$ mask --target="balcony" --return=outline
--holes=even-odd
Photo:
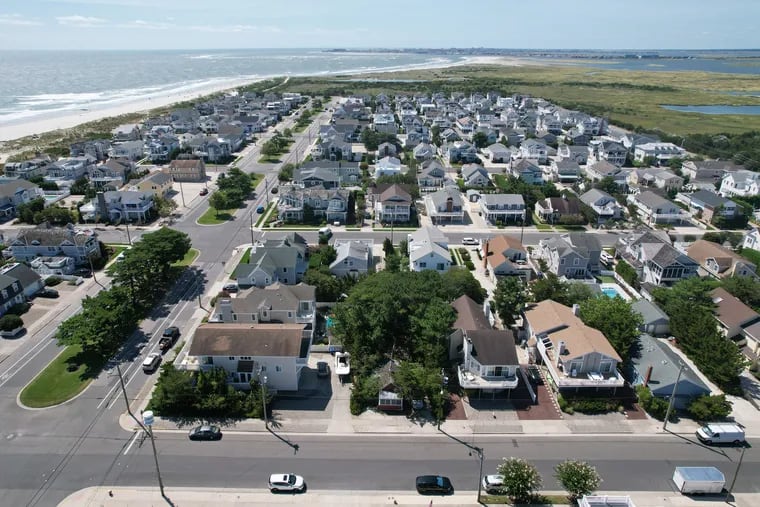
[[[625,385],[625,379],[614,369],[610,372],[579,372],[573,371],[567,372],[563,370],[561,365],[558,367],[556,352],[551,341],[547,338],[536,337],[536,342],[537,348],[553,380],[557,386],[561,388],[566,387],[621,387]]]
[[[465,369],[460,366],[457,371],[460,385],[466,389],[515,389],[520,381],[516,375],[510,376],[483,376]]]

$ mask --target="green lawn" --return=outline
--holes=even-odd
[[[616,279],[612,276],[602,275],[598,275],[597,277],[600,281],[602,283],[617,283]]]
[[[109,247],[112,252],[106,262],[107,263],[111,261],[116,258],[119,254],[128,249],[128,245],[112,244],[108,244],[107,247]]]
[[[84,390],[100,371],[104,363],[103,358],[88,358],[82,355],[81,347],[72,345],[64,349],[62,353],[58,356],[28,385],[22,391],[20,395],[20,401],[29,408],[44,408],[62,403],[72,398]],[[77,369],[71,372],[67,371],[67,367],[72,364],[78,365]]]
[[[265,224],[270,212],[275,203],[274,202],[270,202],[266,207],[265,211],[259,217],[256,222],[255,227],[262,227],[264,223]]]
[[[178,267],[187,267],[199,256],[200,252],[199,250],[192,248],[191,247],[185,255],[183,259],[178,262],[173,264],[173,266]]]
[[[566,505],[570,504],[567,496],[561,495],[543,495],[542,493],[540,503],[532,504],[518,504],[521,505],[540,505],[544,506],[553,505]],[[513,505],[507,496],[503,495],[492,495],[482,494],[480,497],[480,502],[485,505],[502,504],[509,505]]]
[[[236,273],[241,264],[246,264],[250,261],[251,248],[247,248],[242,257],[240,261],[235,268],[232,273],[230,277],[232,279],[236,279]]]
[[[233,215],[237,208],[222,210],[217,213],[217,210],[210,206],[203,215],[199,218],[197,222],[202,225],[219,225],[233,219]]]

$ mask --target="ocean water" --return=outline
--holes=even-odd
[[[0,51],[0,66],[3,70],[3,77],[0,81],[0,124],[61,111],[94,110],[131,100],[147,98],[171,92],[192,92],[214,84],[243,79],[255,80],[272,76],[295,75],[319,75],[443,66],[461,61],[464,56],[443,56],[432,54],[327,52],[316,49],[290,50],[135,51]]]
[[[714,115],[760,115],[760,106],[748,105],[733,106],[719,105],[690,105],[686,106],[672,105],[662,105],[663,108],[674,111],[683,112],[691,112]]]

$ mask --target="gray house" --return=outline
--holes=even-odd
[[[330,272],[334,275],[339,277],[348,276],[356,277],[367,272],[372,267],[373,251],[373,239],[365,240],[336,240],[333,246],[337,252],[337,256],[334,262],[330,266]]]
[[[16,260],[23,262],[30,262],[39,257],[64,256],[73,258],[75,263],[80,265],[89,263],[88,259],[96,259],[100,257],[100,248],[97,233],[78,231],[72,227],[56,228],[44,224],[35,228],[20,230],[16,238],[10,241],[9,248]]]
[[[279,281],[287,285],[294,285],[301,281],[308,266],[308,247],[306,241],[296,233],[290,233],[278,239],[268,239],[263,243],[257,244],[252,252],[248,263],[239,265],[236,272],[238,284],[242,286],[251,286],[264,287]]]
[[[601,243],[595,235],[583,233],[570,233],[563,236],[540,240],[537,254],[546,261],[550,271],[560,277],[564,276],[568,278],[585,278],[600,271],[600,265]]]
[[[598,225],[607,221],[621,218],[623,213],[622,208],[614,197],[607,193],[598,189],[593,188],[586,192],[579,197],[582,203],[591,208],[596,216]]]
[[[23,294],[27,297],[31,297],[45,286],[44,282],[40,276],[27,266],[21,263],[11,263],[0,268],[0,274],[8,276],[16,280],[20,283],[23,290]]]
[[[638,352],[633,354],[631,360],[631,367],[628,372],[628,380],[635,385],[645,385],[649,387],[653,395],[660,398],[669,399],[672,395],[682,361],[678,355],[670,349],[667,343],[644,334],[639,337]],[[674,405],[675,409],[685,409],[692,400],[700,396],[710,394],[710,389],[706,386],[689,366],[685,365],[678,383]]]
[[[633,310],[641,315],[643,322],[639,329],[643,332],[655,336],[663,336],[669,334],[669,317],[655,304],[645,299],[640,299],[631,304]]]

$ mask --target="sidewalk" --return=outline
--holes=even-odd
[[[178,507],[197,507],[210,505],[239,507],[259,505],[300,505],[359,506],[364,507],[398,505],[441,506],[473,506],[485,505],[477,502],[475,491],[462,491],[450,496],[421,496],[412,491],[350,491],[322,490],[308,491],[302,494],[273,494],[264,489],[166,488],[165,493],[171,504],[161,497],[157,487],[145,488],[111,488],[104,486],[83,489],[70,495],[60,503],[58,507],[104,506],[125,507],[134,505],[164,507],[171,505]],[[723,502],[723,496],[688,497],[677,493],[659,492],[605,492],[600,494],[615,496],[630,496],[636,507],[695,506],[710,502]],[[751,507],[760,505],[760,494],[733,494],[733,506],[738,507]],[[548,494],[564,494],[560,492],[544,491]]]

